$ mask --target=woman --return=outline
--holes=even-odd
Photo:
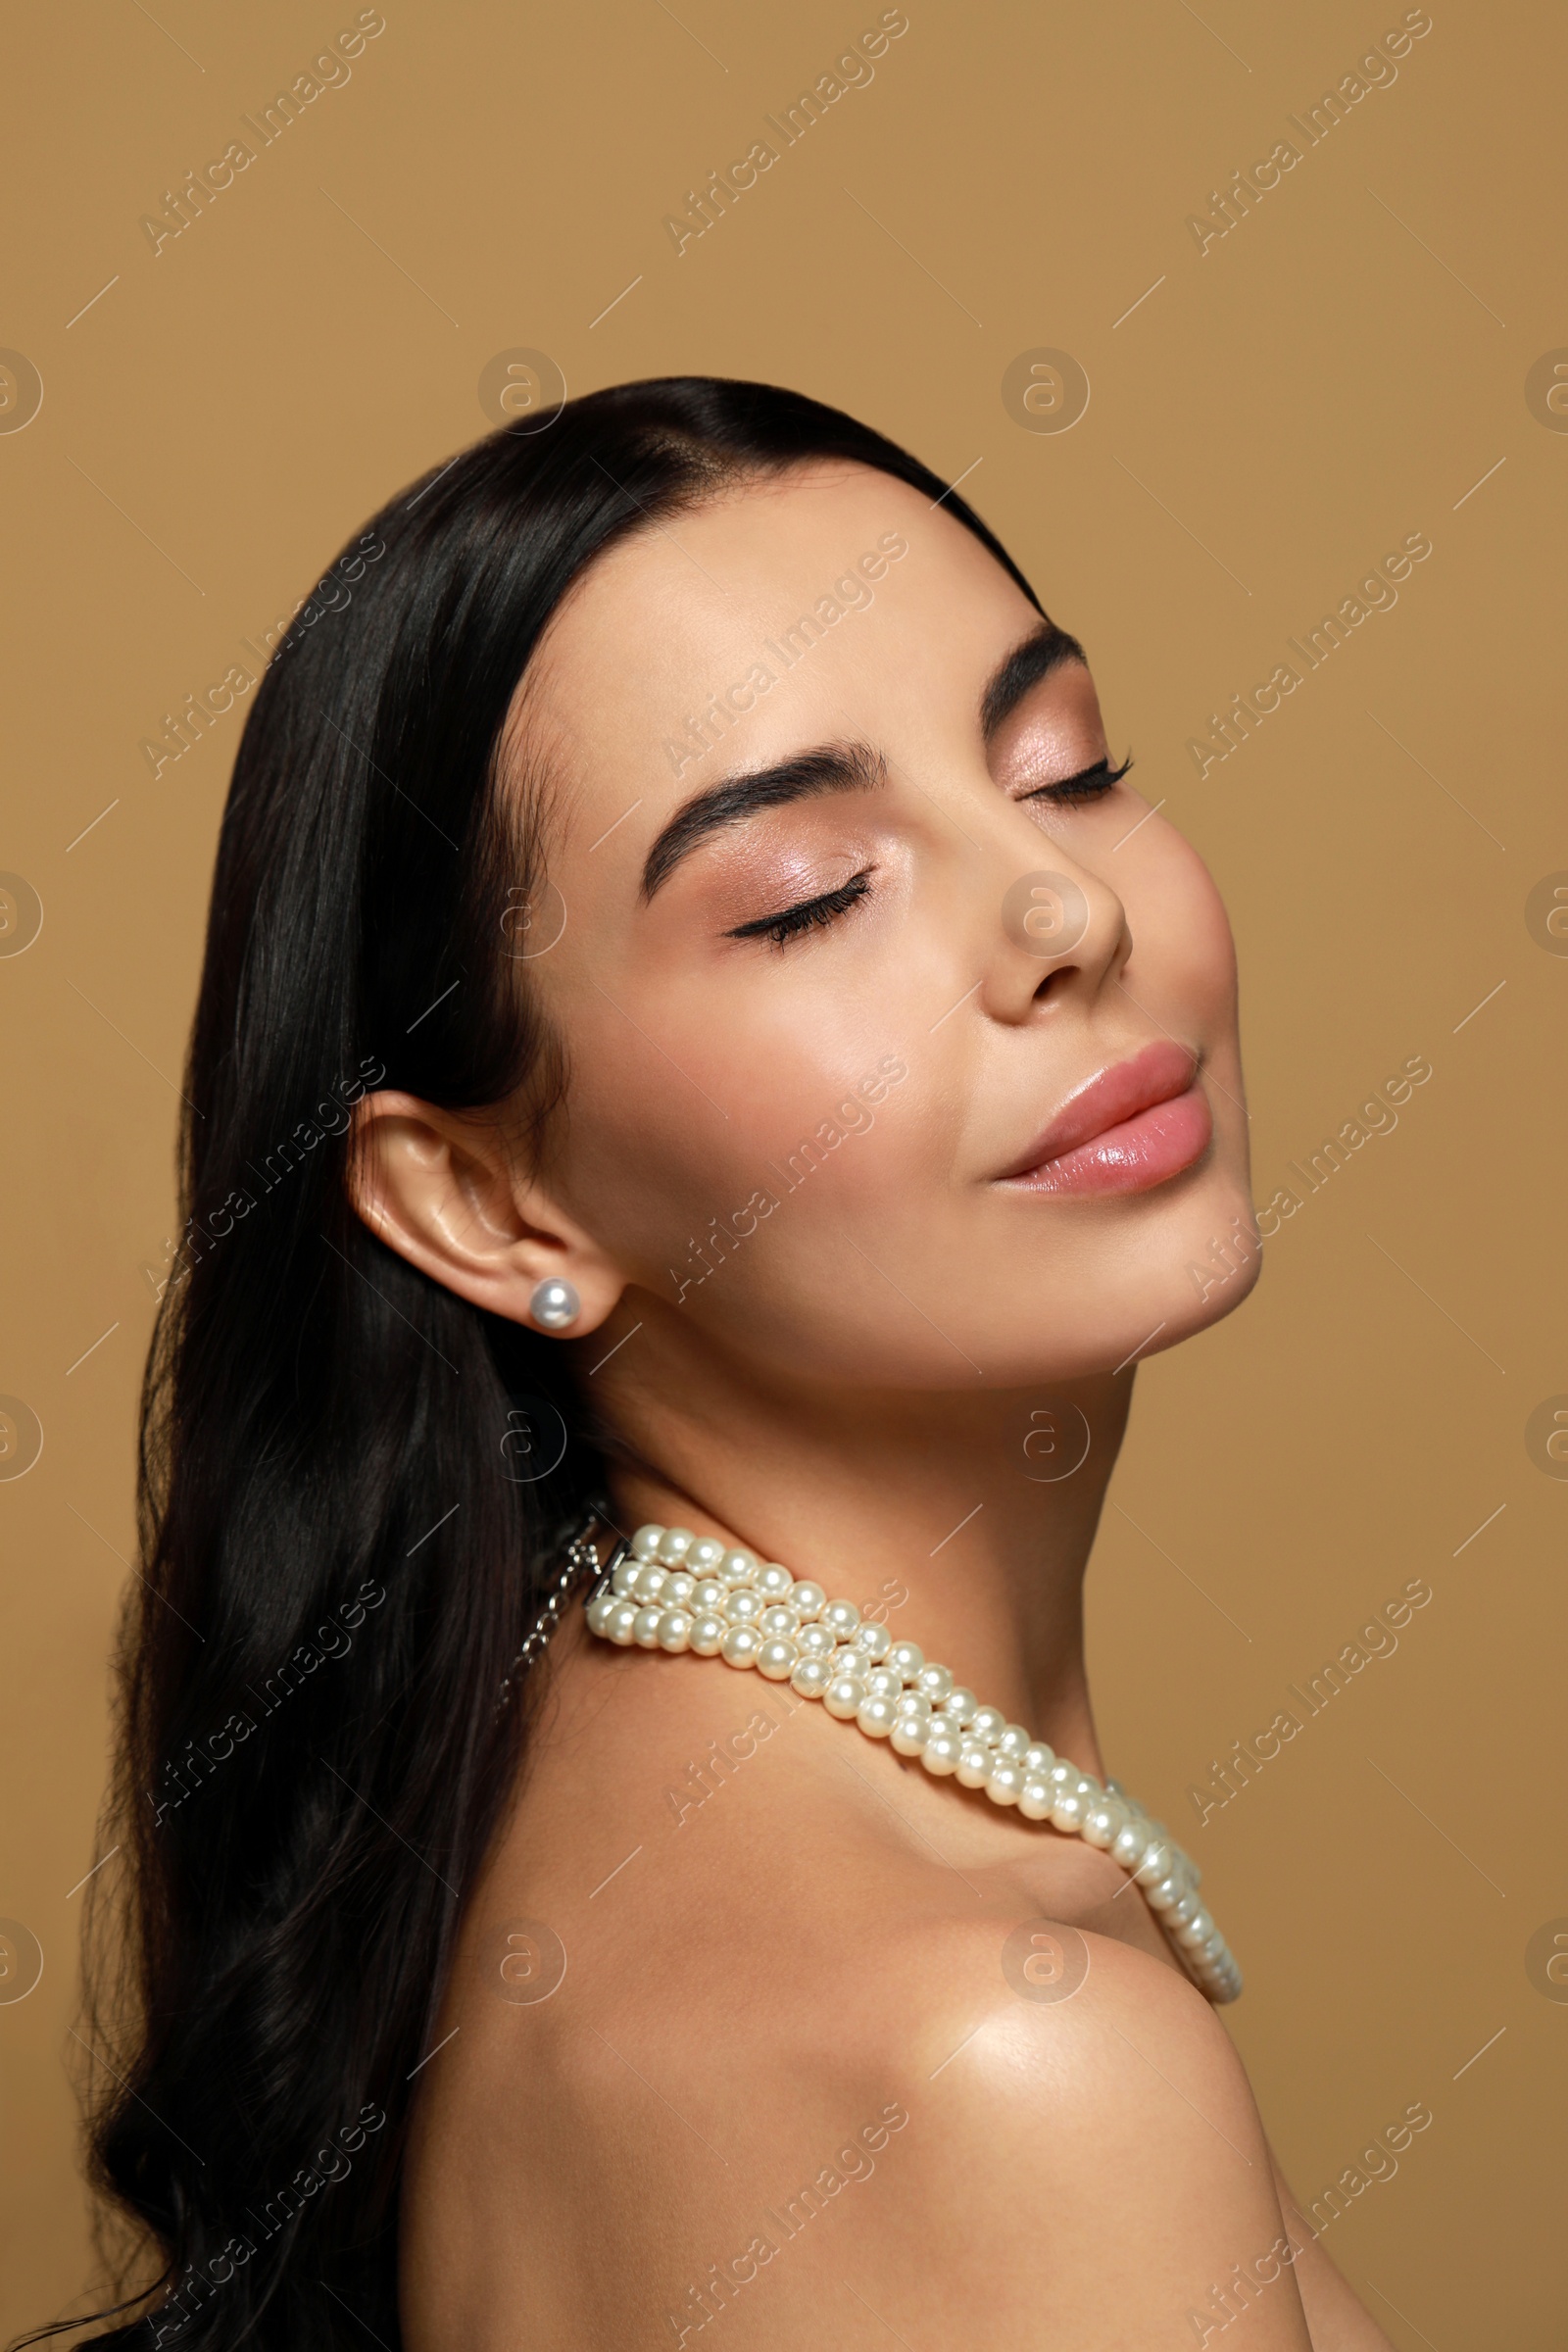
[[[128,1648],[122,1832],[136,1849],[141,1985],[96,2133],[99,2178],[165,2259],[105,2343],[604,2348],[718,2338],[749,2347],[1210,2343],[1239,2322],[1254,2347],[1385,2345],[1290,2203],[1214,2001],[1237,1989],[1234,1963],[1156,1827],[1104,1789],[1083,1665],[1080,1583],[1141,1358],[1236,1304],[1256,1269],[1228,925],[1201,861],[1113,766],[1089,667],[981,521],[922,465],[845,416],[765,386],[684,378],[611,389],[469,451],[392,503],[295,621],[251,710],[222,830],[187,1091],[187,1225],[148,1380],[144,1592]],[[758,1673],[739,1590],[796,1604]]]

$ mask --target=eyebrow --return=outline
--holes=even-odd
[[[760,770],[730,777],[687,803],[661,831],[647,854],[640,892],[645,903],[651,900],[686,857],[714,832],[742,821],[760,810],[828,793],[873,789],[886,781],[883,760],[863,744],[846,742],[816,748]]]
[[[981,699],[980,715],[983,739],[989,744],[1008,716],[1031,690],[1063,662],[1075,662],[1087,667],[1087,659],[1079,642],[1049,620],[1005,658],[988,682]]]
[[[641,886],[643,903],[650,902],[683,860],[709,837],[764,809],[828,793],[872,789],[886,781],[885,762],[864,744],[848,742],[818,747],[753,773],[728,777],[687,803],[659,833],[645,858]],[[1078,640],[1049,621],[1005,657],[987,683],[980,702],[981,731],[988,743],[1027,694],[1060,664],[1072,661],[1088,666]]]

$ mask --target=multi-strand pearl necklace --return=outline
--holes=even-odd
[[[934,1776],[945,1776],[1108,1853],[1136,1881],[1194,1983],[1216,2004],[1235,1999],[1243,1986],[1239,1967],[1197,1891],[1200,1872],[1114,1780],[1102,1786],[956,1683],[949,1667],[927,1660],[913,1642],[894,1642],[886,1628],[783,1566],[682,1530],[649,1524],[618,1549],[586,1601],[591,1632],[619,1645],[712,1656],[779,1682],[921,1764]]]

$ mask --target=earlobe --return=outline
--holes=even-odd
[[[483,1309],[552,1335],[583,1336],[605,1320],[620,1297],[624,1280],[591,1237],[561,1211],[545,1185],[516,1164],[499,1123],[474,1114],[455,1112],[389,1089],[358,1102],[347,1175],[354,1209],[379,1240],[435,1281]]]

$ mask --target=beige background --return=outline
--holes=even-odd
[[[9,700],[0,859],[42,897],[40,936],[2,958],[7,1243],[0,1384],[41,1418],[42,1458],[0,1494],[7,1574],[1,1909],[41,1942],[43,1980],[0,2014],[8,2090],[5,2328],[46,2319],[83,2283],[86,2208],[74,2172],[74,1938],[103,1772],[108,1643],[130,1554],[133,1396],[172,1215],[171,1139],[234,717],[154,781],[137,745],[302,596],[342,540],[395,486],[486,428],[475,390],[486,362],[516,345],[550,353],[574,391],[648,373],[707,370],[790,383],[867,416],[963,485],[1095,660],[1112,736],[1215,867],[1240,935],[1258,1203],[1408,1055],[1434,1066],[1412,1101],[1283,1227],[1246,1314],[1147,1369],[1091,1581],[1095,1667],[1108,1753],[1193,1846],[1250,1982],[1232,2023],[1298,2191],[1311,2199],[1412,2101],[1433,2111],[1395,2177],[1356,2198],[1327,2241],[1402,2348],[1560,2342],[1552,2112],[1568,2021],[1530,1939],[1567,1912],[1555,1756],[1564,1485],[1526,1450],[1528,1416],[1568,1385],[1562,1315],[1560,1016],[1568,960],[1526,923],[1531,889],[1568,864],[1547,553],[1562,549],[1568,439],[1526,404],[1531,365],[1568,340],[1556,245],[1564,21],[1554,8],[1434,1],[1432,31],[1228,236],[1201,255],[1186,222],[1403,14],[1379,0],[1284,10],[1245,0],[1113,0],[1099,9],[908,0],[909,30],[721,222],[677,258],[661,221],[710,170],[738,156],[879,12],[848,0],[521,9],[387,0],[385,32],[201,218],[155,256],[138,222],[355,18],[354,6],[107,5],[22,12],[7,167],[16,210],[1,336],[42,373],[42,411],[0,442]],[[1243,750],[1200,781],[1184,744],[1410,531],[1434,554]],[[1413,1577],[1433,1600],[1232,1806],[1199,1830],[1184,1791]],[[1025,431],[1000,396],[1008,363],[1040,345],[1073,354],[1093,396],[1070,432]]]

